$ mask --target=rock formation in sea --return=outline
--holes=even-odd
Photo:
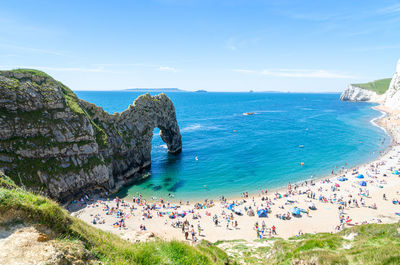
[[[147,94],[138,97],[128,109],[120,113],[109,114],[100,107],[80,99],[66,86],[40,71],[24,69],[0,72],[0,167],[19,184],[34,190],[40,190],[49,196],[60,201],[64,201],[93,189],[108,191],[118,190],[127,179],[140,177],[141,171],[151,166],[151,144],[154,128],[159,127],[161,139],[167,144],[169,153],[180,153],[182,145],[180,132],[173,103],[164,93],[154,97]]]
[[[380,103],[391,109],[400,110],[400,59],[397,64],[396,71],[391,80],[390,84],[388,88],[384,94],[380,95],[373,91],[360,87],[356,85],[350,85],[345,89],[341,95],[340,100],[349,101],[360,101],[375,102]]]

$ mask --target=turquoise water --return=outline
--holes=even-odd
[[[346,165],[350,167],[374,159],[390,142],[383,130],[373,125],[370,121],[381,114],[371,108],[372,104],[339,101],[339,94],[249,93],[194,93],[176,92],[167,94],[174,101],[183,141],[183,153],[177,156],[168,154],[165,146],[155,128],[153,140],[151,176],[147,180],[124,189],[119,195],[133,194],[139,191],[145,195],[162,196],[173,193],[176,199],[197,198],[214,198],[221,195],[237,195],[244,191],[252,192],[264,188],[277,188],[291,182],[307,179],[313,174],[314,178],[330,174],[332,169]],[[77,96],[101,106],[110,113],[119,112],[127,108],[140,93],[134,92],[94,92],[78,91]],[[256,112],[251,116],[244,116],[243,112]],[[299,165],[304,161],[304,166]]]

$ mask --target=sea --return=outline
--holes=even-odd
[[[339,100],[339,94],[273,93],[229,93],[209,92],[205,93],[187,92],[171,92],[166,94],[174,103],[183,143],[182,153],[178,155],[168,154],[166,145],[159,136],[159,128],[154,128],[153,135],[151,160],[151,168],[146,179],[123,188],[118,195],[124,197],[139,193],[149,197],[162,197],[173,196],[175,200],[213,199],[223,196],[239,196],[243,192],[253,193],[265,189],[272,190],[293,183],[313,178],[314,179],[330,175],[332,171],[337,172],[343,167],[348,168],[373,160],[390,145],[390,140],[383,129],[376,126],[372,121],[383,114],[372,108],[374,104],[368,103],[344,102]],[[120,112],[126,109],[142,93],[130,91],[75,91],[79,97],[100,106],[109,113]],[[248,111],[255,115],[244,115]]]

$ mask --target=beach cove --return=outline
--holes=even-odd
[[[278,237],[287,238],[305,233],[336,232],[350,226],[368,223],[393,223],[399,221],[400,206],[397,202],[400,198],[400,179],[395,170],[399,170],[400,156],[399,136],[396,130],[400,123],[400,111],[391,111],[379,105],[378,109],[386,114],[374,121],[392,136],[392,144],[379,158],[356,167],[344,169],[322,178],[295,183],[280,189],[261,191],[248,194],[240,194],[223,199],[189,201],[174,202],[168,198],[154,200],[150,197],[142,197],[138,203],[136,194],[134,203],[131,196],[123,198],[123,202],[110,199],[102,199],[91,201],[82,209],[74,210],[72,214],[97,227],[117,234],[129,240],[146,240],[150,237],[157,237],[168,240],[172,239],[185,240],[185,233],[188,232],[188,240],[193,242],[203,238],[210,241],[243,239],[250,241],[262,237]],[[259,210],[265,210],[267,217],[258,217]],[[189,223],[182,230],[182,224],[185,220]],[[249,211],[251,207],[254,217]],[[123,218],[123,225],[119,222]]]
[[[174,103],[182,137],[182,153],[177,156],[167,154],[166,146],[159,136],[157,128],[153,132],[151,159],[151,167],[143,181],[126,185],[117,194],[120,198],[135,195],[138,191],[147,198],[153,197],[166,198],[170,193],[174,196],[171,201],[188,200],[218,199],[222,195],[229,197],[236,196],[244,191],[253,193],[265,188],[274,189],[287,185],[289,181],[293,182],[325,176],[343,166],[349,168],[375,159],[390,143],[390,139],[384,131],[369,121],[381,115],[378,111],[371,108],[375,104],[367,103],[345,102],[338,100],[339,94],[267,93],[202,93],[177,92],[166,94]],[[123,91],[107,92],[93,92],[79,91],[77,96],[103,107],[105,111],[112,113],[125,109],[140,93]],[[242,115],[252,111],[255,115]]]

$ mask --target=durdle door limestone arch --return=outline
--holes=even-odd
[[[51,197],[63,202],[94,189],[116,191],[124,184],[125,180],[139,177],[141,171],[151,165],[151,143],[154,127],[160,128],[161,139],[167,144],[169,153],[178,154],[182,149],[182,141],[173,103],[164,93],[153,97],[148,94],[138,97],[128,109],[120,113],[109,114],[100,107],[80,99],[67,87],[41,71],[29,69],[19,69],[10,71],[0,71],[0,170],[4,171],[17,182],[33,190],[40,190]]]
[[[122,184],[121,182],[133,176],[145,168],[149,168],[151,164],[151,146],[154,128],[158,127],[160,130],[160,136],[167,145],[169,153],[178,154],[182,151],[182,141],[180,132],[173,103],[164,93],[156,96],[150,96],[150,94],[146,94],[138,97],[125,111],[111,115],[95,115],[92,117],[109,128],[108,124],[112,124],[113,130],[108,130],[110,147],[110,151],[113,155],[113,175],[116,182]],[[83,105],[88,105],[87,102],[82,101]],[[96,113],[104,113],[101,111],[96,111]]]

